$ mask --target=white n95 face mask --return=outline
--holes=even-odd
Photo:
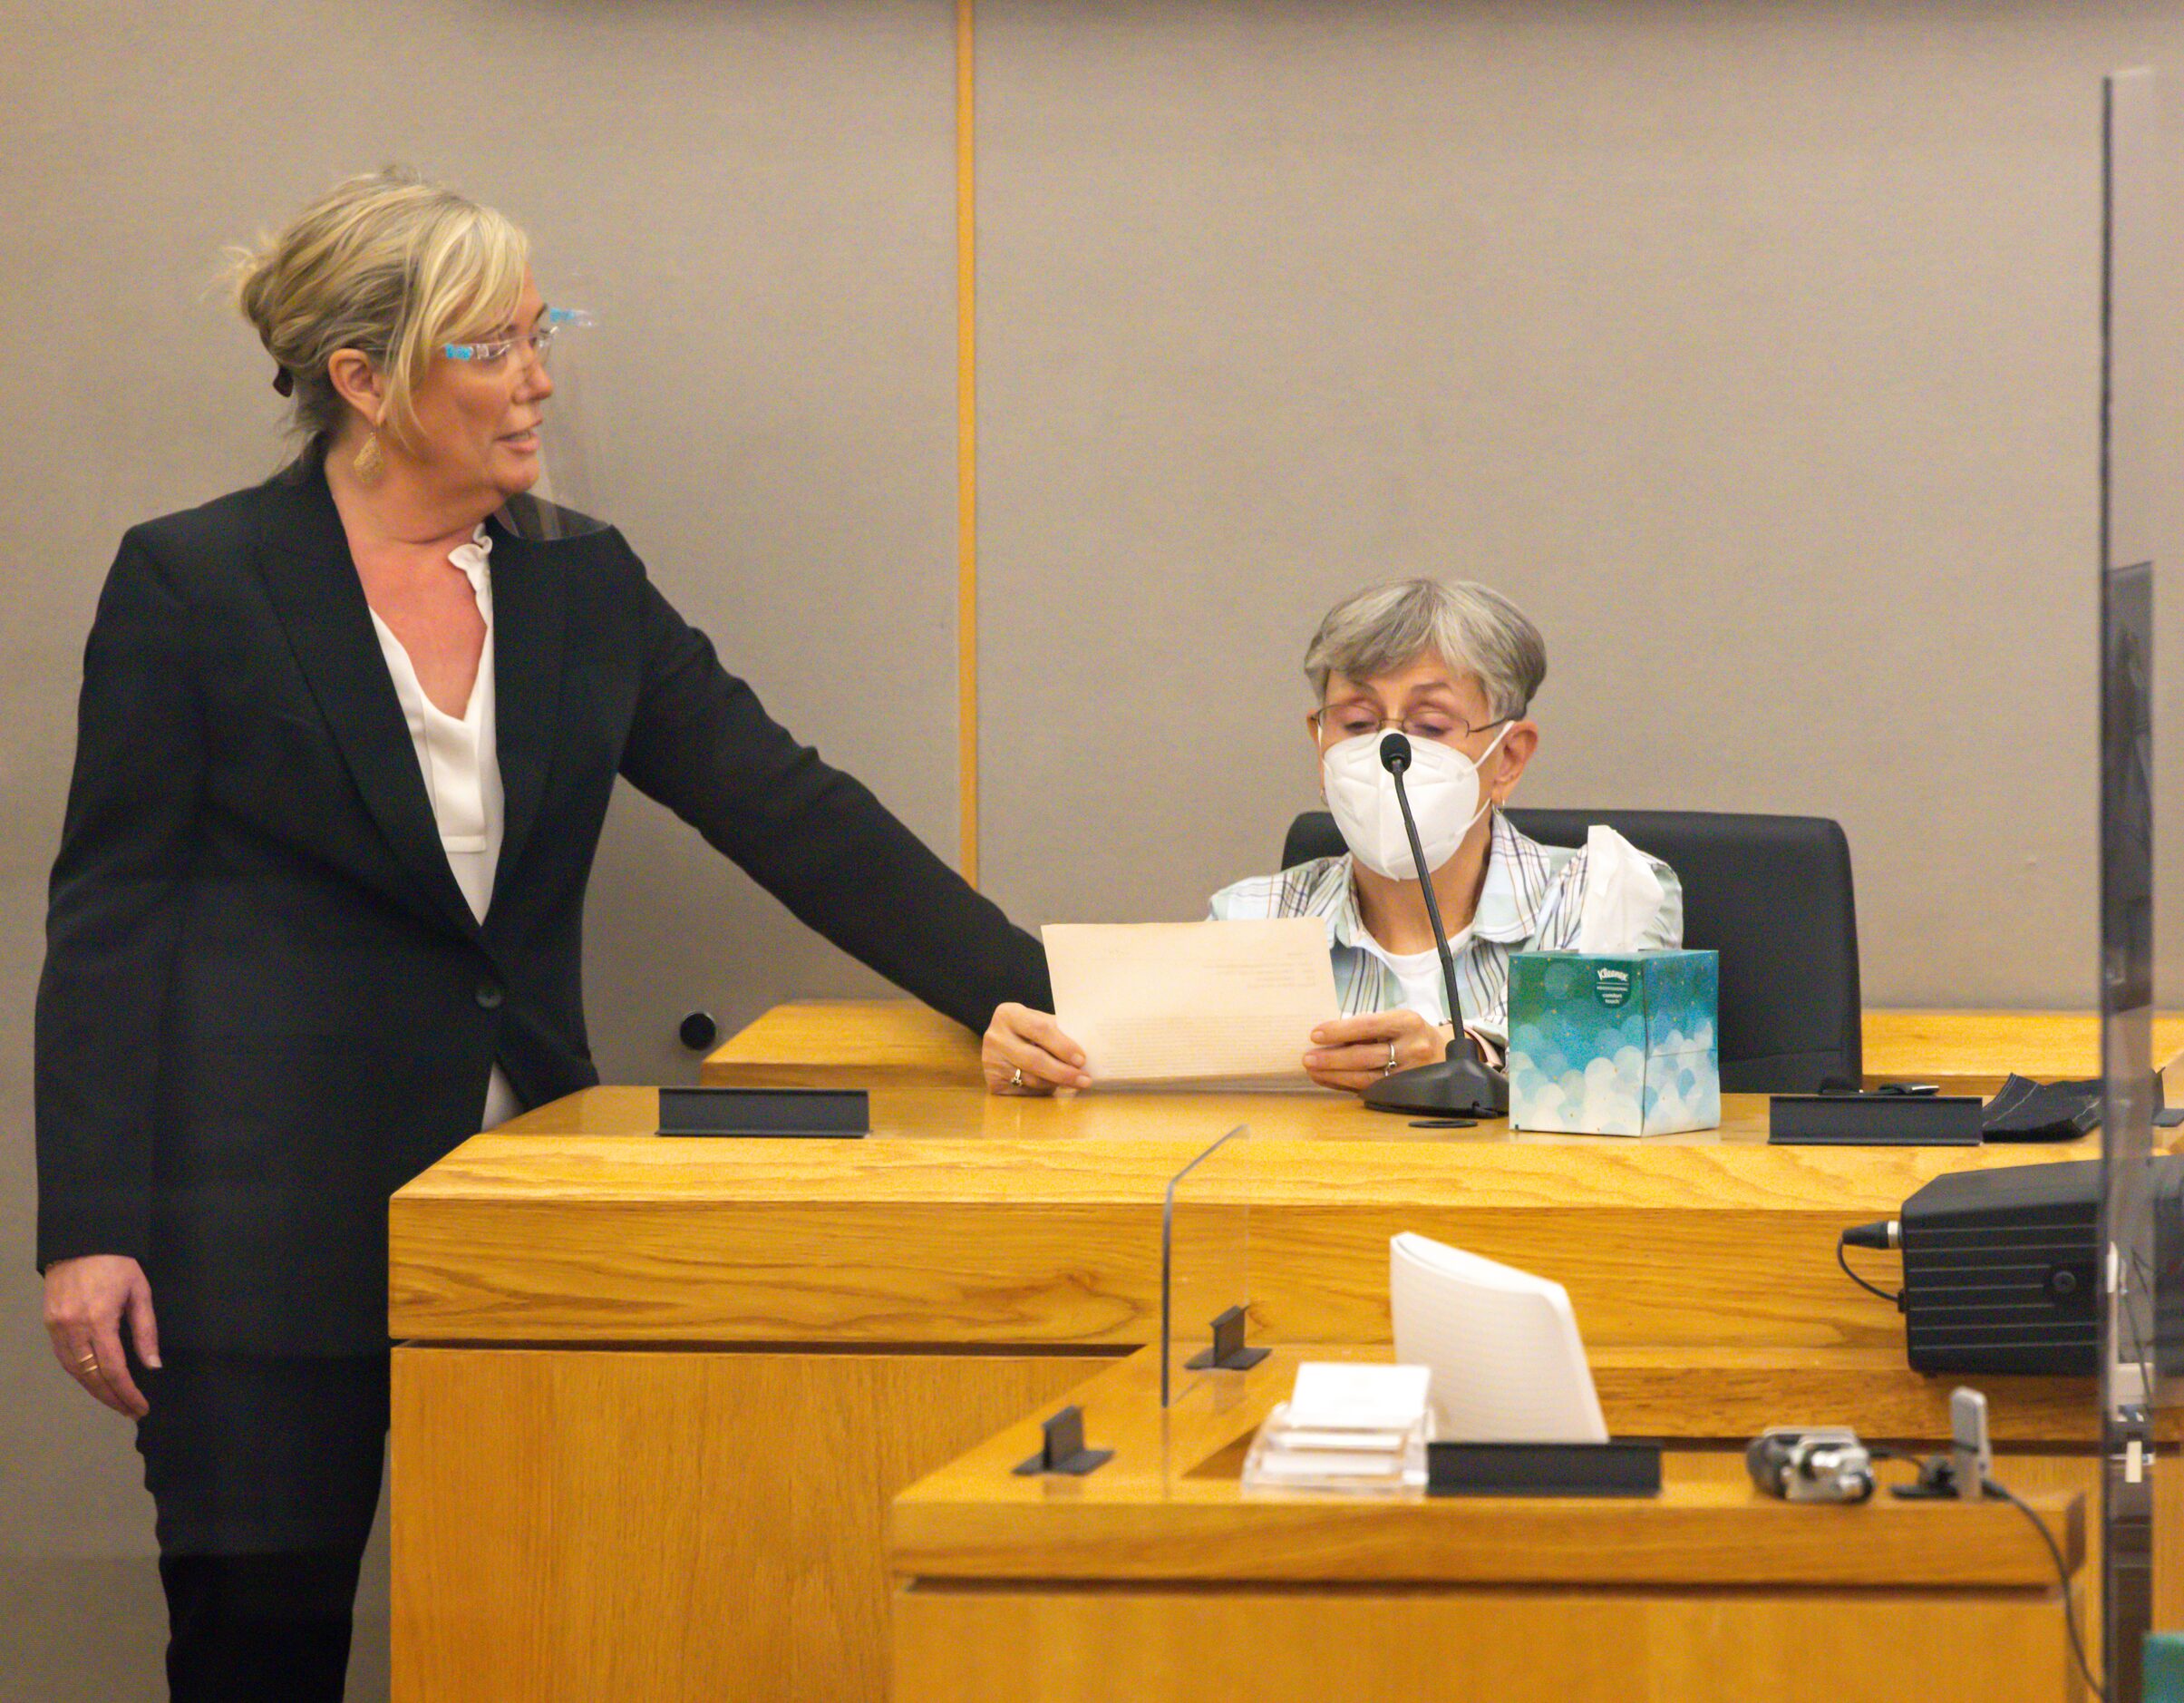
[[[1381,734],[1377,732],[1338,743],[1323,755],[1323,785],[1327,804],[1353,856],[1366,868],[1388,879],[1412,880],[1418,874],[1396,795],[1394,777],[1380,762]],[[1481,803],[1478,764],[1448,745],[1426,739],[1412,739],[1412,761],[1404,776],[1404,784],[1430,872],[1447,863],[1489,805]],[[1509,729],[1506,725],[1481,756],[1490,755]]]

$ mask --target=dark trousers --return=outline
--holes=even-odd
[[[169,1686],[177,1703],[338,1703],[344,1691],[357,1575],[379,1495],[388,1410],[387,1356],[305,1358],[197,1354],[170,1351],[163,1371],[135,1368],[151,1412],[139,1425],[138,1445],[157,1512],[160,1574],[170,1611]]]

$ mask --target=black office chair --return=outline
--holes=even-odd
[[[1828,1083],[1858,1086],[1862,1079],[1861,1011],[1854,894],[1847,840],[1838,822],[1820,818],[1698,812],[1511,809],[1509,819],[1521,832],[1546,843],[1580,847],[1592,822],[1607,825],[1677,871],[1684,888],[1685,946],[1717,950],[1720,959],[1719,1025],[1722,1087],[1728,1092],[1810,1093]],[[1343,852],[1344,844],[1328,812],[1307,812],[1292,822],[1284,846],[1283,867]]]

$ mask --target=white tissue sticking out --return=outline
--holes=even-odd
[[[1646,857],[1614,829],[1600,823],[1588,828],[1584,894],[1575,949],[1578,953],[1610,955],[1639,950],[1664,902],[1665,890]]]

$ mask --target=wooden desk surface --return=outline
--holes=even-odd
[[[2084,1079],[2101,1075],[2098,1015],[2089,1011],[1936,1010],[1867,1010],[1863,1023],[1863,1065],[1869,1080],[1998,1078],[2013,1073],[2042,1081]],[[2153,1058],[2159,1064],[2184,1050],[2184,1014],[2164,1013],[2154,1017]]]
[[[1758,1102],[1731,1102],[1723,1132],[1645,1142],[1412,1129],[1339,1096],[1090,1095],[1055,1102],[988,1098],[976,1085],[971,1038],[915,1007],[783,1008],[730,1046],[794,1055],[742,1079],[869,1084],[878,1135],[851,1143],[658,1139],[655,1090],[605,1088],[572,1097],[470,1143],[395,1196],[389,1217],[396,1375],[393,1465],[397,1703],[482,1703],[510,1696],[660,1698],[724,1695],[879,1702],[887,1688],[882,1512],[894,1494],[1108,1359],[1159,1337],[1162,1198],[1173,1173],[1238,1121],[1253,1137],[1199,1182],[1217,1228],[1247,1203],[1253,1329],[1262,1340],[1387,1342],[1387,1237],[1413,1229],[1556,1277],[1569,1289],[1613,1425],[1693,1440],[1744,1436],[1767,1422],[1852,1416],[1876,1435],[1929,1445],[1946,1435],[1946,1387],[1904,1368],[1900,1317],[1836,1270],[1834,1239],[1843,1224],[1891,1214],[1905,1195],[1944,1170],[2080,1158],[2090,1144],[2032,1151],[1769,1149]],[[1997,1439],[2038,1445],[2017,1487],[2053,1493],[2098,1482],[2082,1450],[2092,1404],[2081,1385],[1987,1379]],[[1804,1619],[1769,1622],[1763,1643],[1799,1661],[1874,1592],[1800,1596]],[[1699,1604],[1686,1640],[1708,1672],[1723,1670],[1713,1607]],[[928,1645],[995,1647],[951,1622]],[[962,1694],[1063,1697],[1040,1681]],[[1894,1256],[1869,1254],[1859,1269],[1892,1287]],[[954,1048],[943,1075],[917,1076],[935,1046]],[[1375,1641],[1395,1651],[1418,1648],[1415,1627]],[[1724,1697],[1762,1696],[1733,1670]],[[2019,1643],[1996,1659],[2031,1669]]]
[[[1170,1178],[1223,1132],[1244,1124],[1251,1135],[1196,1182],[1196,1200],[1250,1210],[1251,1286],[1263,1329],[1294,1340],[1385,1340],[1387,1238],[1412,1229],[1558,1278],[1571,1289],[1588,1342],[1898,1346],[1902,1324],[1890,1307],[1850,1286],[1833,1263],[1842,1226],[1894,1213],[1906,1195],[1942,1173],[2085,1157],[2087,1147],[1856,1150],[1766,1146],[1763,1100],[1728,1096],[1722,1131],[1651,1139],[1513,1136],[1499,1123],[1462,1131],[1418,1130],[1339,1095],[1094,1095],[1043,1100],[992,1097],[973,1087],[875,1089],[872,1140],[706,1141],[655,1137],[656,1090],[591,1089],[473,1139],[394,1196],[390,1212],[392,1334],[415,1339],[1141,1344],[1158,1335],[1161,1212]],[[1871,1274],[1888,1282],[1893,1256],[1875,1255]]]
[[[722,1084],[814,1085],[840,1081],[845,1071],[870,1083],[968,1084],[977,1080],[977,1039],[948,1019],[911,1000],[799,1001],[774,1007],[722,1045],[703,1063],[702,1080]],[[2091,1012],[1956,1009],[1870,1009],[1863,1017],[1864,1066],[1869,1081],[1917,1079],[1985,1093],[2013,1071],[2040,1080],[2081,1079],[2099,1074],[2098,1017]],[[2184,1051],[2184,1014],[2166,1014],[2156,1018],[2153,1057],[2162,1062]]]
[[[1238,1477],[1249,1437],[1307,1358],[1384,1358],[1386,1351],[1289,1347],[1247,1373],[1210,1374],[1167,1412],[1160,1409],[1158,1349],[1133,1355],[1069,1394],[1083,1411],[1089,1445],[1115,1451],[1111,1462],[1085,1478],[1018,1478],[1010,1468],[1038,1450],[1037,1422],[1027,1417],[897,1497],[890,1532],[891,1565],[899,1576],[992,1580],[1391,1581],[1515,1585],[2055,1588],[2054,1565],[2043,1541],[2018,1512],[2004,1504],[1904,1503],[1883,1494],[1862,1505],[1822,1508],[1781,1503],[1757,1494],[1734,1452],[1670,1451],[1658,1498],[1439,1498],[1246,1493]],[[2083,1497],[2038,1491],[2030,1497],[2074,1572],[2085,1553]]]

